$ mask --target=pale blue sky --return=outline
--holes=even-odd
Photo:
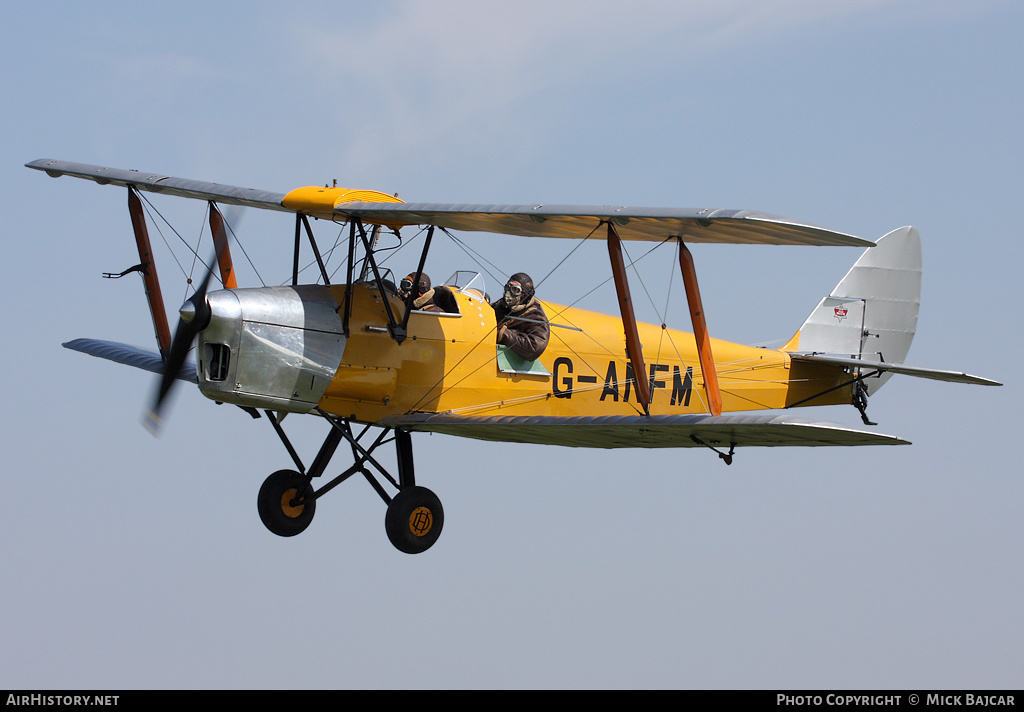
[[[1024,10],[1015,2],[736,1],[700,2],[444,2],[310,3],[36,4],[7,10],[0,31],[5,314],[3,450],[9,507],[0,524],[4,570],[0,686],[8,688],[490,687],[1019,688],[1024,657],[1022,484],[1018,459],[1021,237],[1016,214],[1021,196]],[[999,390],[895,377],[869,404],[879,430],[911,440],[913,447],[741,451],[728,469],[710,451],[599,451],[499,445],[422,435],[414,437],[418,480],[440,495],[447,517],[441,541],[423,556],[401,555],[386,541],[383,504],[364,482],[348,482],[321,501],[310,529],[291,540],[269,535],[256,516],[256,492],[266,475],[290,462],[268,425],[182,388],[163,438],[153,439],[138,422],[153,385],[150,375],[61,349],[60,342],[85,335],[150,346],[151,330],[139,281],[99,279],[135,263],[123,190],[27,171],[23,163],[43,156],[281,191],[331,181],[437,202],[618,204],[760,209],[872,239],[907,223],[920,228],[924,247],[923,304],[909,364],[968,371],[1005,382]],[[720,337],[750,344],[787,338],[858,257],[857,249],[704,246],[694,250],[710,327]],[[240,230],[265,280],[283,280],[290,270],[291,219],[247,211]],[[503,270],[547,274],[569,245],[471,235],[472,245]],[[543,285],[544,298],[571,303],[609,275],[605,250],[582,250]],[[203,219],[202,204],[164,199],[156,204],[192,240]],[[664,306],[667,256],[643,262],[654,305],[638,304],[649,321]],[[472,264],[462,252],[441,242],[427,267],[436,279]],[[285,424],[309,458],[324,434],[322,423],[292,416]],[[160,266],[170,309],[186,294],[182,275],[167,252]],[[670,319],[688,329],[677,275]],[[580,306],[613,311],[611,285]],[[859,425],[853,407],[810,414]],[[412,253],[398,257],[397,272],[415,265]]]

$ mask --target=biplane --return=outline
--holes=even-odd
[[[873,242],[801,222],[747,210],[670,209],[552,205],[477,205],[404,202],[383,192],[312,186],[282,194],[140,172],[44,159],[26,164],[53,177],[70,176],[125,188],[140,264],[131,269],[142,276],[155,330],[156,351],[95,339],[70,340],[65,347],[160,374],[147,422],[159,429],[166,397],[177,381],[194,382],[204,396],[268,419],[295,466],[269,474],[257,496],[259,516],[273,534],[292,537],[310,525],[318,499],[355,474],[362,474],[386,504],[385,529],[394,546],[407,554],[425,551],[439,538],[444,516],[438,496],[416,482],[411,433],[432,432],[484,440],[600,448],[707,447],[729,464],[740,447],[901,445],[907,441],[869,430],[775,413],[801,406],[854,405],[868,426],[867,400],[894,374],[971,384],[1001,385],[994,381],[958,372],[904,365],[916,327],[920,296],[921,250],[918,230],[904,226]],[[424,311],[399,294],[392,276],[378,265],[378,235],[416,229],[424,236],[413,283],[419,283],[435,231],[470,231],[556,239],[605,240],[620,313],[612,316],[542,301],[551,336],[542,354],[531,361],[495,341],[499,323],[480,272],[456,272],[443,286],[452,299],[447,310]],[[690,246],[705,243],[866,247],[852,269],[814,309],[789,342],[775,350],[713,339],[706,323]],[[180,310],[176,331],[170,331],[140,196],[144,191],[207,201],[215,254],[201,282]],[[292,280],[283,286],[238,287],[221,205],[289,212],[295,215]],[[675,242],[693,334],[636,321],[622,246],[628,241]],[[330,427],[308,467],[285,433],[281,419],[293,413],[317,415]],[[332,284],[310,220],[340,224],[348,233],[344,280]],[[351,448],[353,464],[318,487],[335,453],[344,442]],[[309,250],[320,271],[314,284],[300,284],[300,252]],[[374,453],[394,442],[398,472],[389,472]],[[215,274],[223,288],[209,288]]]

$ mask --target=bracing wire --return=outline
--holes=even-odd
[[[486,273],[499,284],[505,284],[505,278],[496,276],[479,261],[485,262],[501,274],[505,274],[505,272],[478,253],[470,248],[445,228],[441,227],[441,231],[445,233],[457,245]]]
[[[614,279],[613,276],[609,276],[577,299],[563,308],[568,309],[574,307],[582,301]],[[635,269],[635,265],[643,260],[664,243],[657,243],[641,256],[635,260],[630,259],[628,266]],[[562,312],[558,312],[553,318],[561,316]]]
[[[267,286],[265,282],[256,267],[234,229],[225,217],[224,222],[228,230],[236,245],[240,248],[248,263],[259,280],[262,286]]]
[[[660,313],[639,271],[635,266],[636,262],[631,260],[625,243],[622,246],[623,251],[630,262],[629,266],[633,268],[633,271],[636,276],[652,307],[664,325],[666,315]],[[672,238],[668,238],[661,242],[657,243],[651,251],[660,247]]]
[[[198,249],[202,241],[203,230],[201,227],[199,239],[195,249],[190,245],[167,219],[146,196],[139,194],[143,201],[143,207],[149,215],[150,219],[178,266],[186,280],[186,292],[183,301],[188,298],[188,287],[193,285],[192,275],[197,262],[209,268],[199,254]],[[185,247],[192,253],[193,257],[191,272],[186,271],[160,228],[160,222],[152,218],[154,213],[174,233]]]
[[[185,277],[189,279],[190,275],[181,264],[162,231],[159,222],[151,218],[154,213],[176,235],[181,242],[193,255],[193,270],[195,259],[200,259],[197,251],[191,247],[188,243],[174,227],[160,212],[145,195],[140,193],[140,198],[142,198],[146,210],[150,215],[151,221],[174,258]]]
[[[602,224],[598,224],[588,235],[578,242],[574,248],[553,268],[539,282],[535,284],[535,289],[539,288],[542,284],[572,256],[594,233]]]

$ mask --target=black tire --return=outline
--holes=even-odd
[[[274,473],[267,478],[260,489],[257,502],[260,518],[269,531],[279,536],[286,537],[297,535],[306,529],[314,516],[316,503],[312,486],[297,472],[289,470],[282,470]]]
[[[437,540],[443,527],[444,515],[439,498],[428,488],[413,486],[402,490],[393,498],[387,509],[385,520],[385,527],[390,541],[400,552],[411,554],[421,553],[431,547]]]

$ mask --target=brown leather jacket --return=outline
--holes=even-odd
[[[431,289],[412,301],[412,309],[433,312],[443,312],[444,310],[434,302],[435,293],[435,289]]]
[[[490,304],[495,309],[497,324],[497,343],[506,345],[522,358],[529,360],[535,360],[544,352],[549,340],[550,330],[546,314],[541,304],[533,296],[526,305],[517,306],[509,309],[502,299]]]
[[[436,312],[459,313],[457,302],[454,296],[448,288],[444,286],[438,286],[426,292],[412,302],[412,308],[418,310],[423,311]]]

